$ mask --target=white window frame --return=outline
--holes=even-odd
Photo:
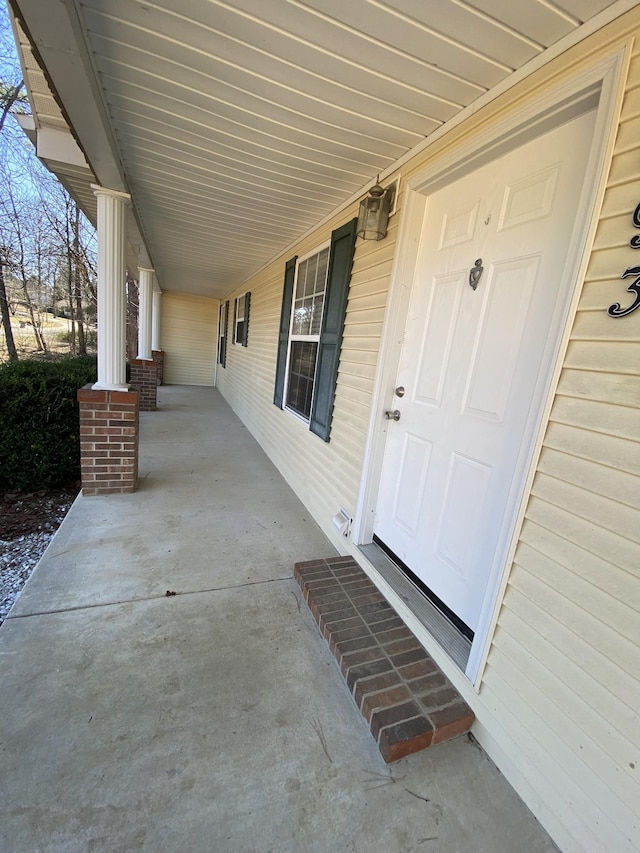
[[[289,322],[289,330],[285,371],[285,380],[283,394],[283,408],[307,426],[309,427],[316,390],[316,379],[315,370],[317,366],[317,358],[320,345],[320,341],[326,296],[328,273],[331,251],[331,241],[329,240],[306,254],[297,258],[296,264]],[[299,271],[302,264],[306,261],[327,250],[327,265],[325,275],[325,285],[323,295],[323,303],[318,334],[313,335],[294,335],[292,331],[295,313]],[[310,406],[310,413],[308,417],[291,407],[288,403],[290,379],[290,366],[292,342],[309,342],[317,344],[312,396]]]
[[[245,311],[245,304],[246,292],[235,298],[234,303],[234,324],[232,341],[234,345],[243,346],[243,338],[242,334],[238,339],[238,325],[242,322],[246,322]],[[240,316],[240,307],[242,307],[242,316]]]

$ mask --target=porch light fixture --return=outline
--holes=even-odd
[[[385,189],[380,185],[378,176],[376,183],[369,191],[368,195],[361,201],[357,225],[357,235],[366,240],[381,240],[387,235],[387,225],[395,189],[395,183]]]

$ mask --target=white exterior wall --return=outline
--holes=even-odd
[[[161,333],[160,338],[165,355],[163,380],[165,384],[179,384],[205,386],[215,386],[218,315],[219,300],[170,291],[163,291],[162,301]]]
[[[597,233],[500,614],[478,696],[453,664],[447,671],[476,711],[475,735],[563,850],[575,853],[629,853],[640,850],[640,652],[640,388],[640,310],[626,319],[609,319],[605,309],[615,301],[627,306],[634,299],[619,276],[629,266],[640,264],[640,253],[630,249],[631,215],[640,197],[640,10],[635,9],[508,92],[402,168],[403,178],[423,171],[450,149],[519,107],[521,103],[629,43],[632,54],[619,130]],[[248,349],[228,345],[227,369],[219,372],[220,389],[326,532],[346,553],[352,546],[337,537],[330,520],[340,504],[353,514],[360,482],[378,352],[399,218],[393,217],[388,237],[379,244],[358,241],[343,340],[331,442],[327,445],[290,414],[271,404],[285,257],[242,287],[253,292]],[[300,256],[328,239],[330,231],[356,214],[349,210],[295,248]]]

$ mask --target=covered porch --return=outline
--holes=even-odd
[[[472,740],[464,736],[386,766],[293,579],[294,562],[334,555],[333,547],[216,389],[168,386],[159,389],[158,412],[141,414],[140,489],[132,494],[78,498],[0,632],[2,749],[0,848],[7,851],[172,851],[357,851],[551,851],[557,849],[503,777]]]

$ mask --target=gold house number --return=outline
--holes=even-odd
[[[640,266],[626,268],[620,278],[625,279],[635,275],[634,281],[627,288],[627,292],[635,294],[635,298],[631,305],[624,310],[619,303],[615,303],[610,306],[607,311],[608,315],[615,318],[626,316],[630,314],[640,306]],[[632,221],[635,228],[640,229],[640,202],[636,207],[632,217]],[[634,235],[630,240],[629,244],[632,249],[640,249],[640,235]]]

